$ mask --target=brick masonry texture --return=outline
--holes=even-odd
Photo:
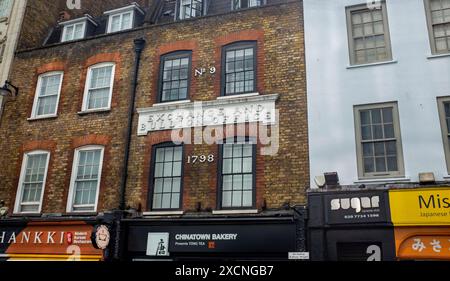
[[[132,31],[30,51],[18,52],[10,79],[20,87],[20,94],[15,100],[6,104],[0,128],[0,147],[3,157],[0,166],[0,199],[12,208],[14,203],[23,155],[25,150],[44,149],[52,152],[45,189],[43,213],[65,213],[74,151],[78,147],[90,144],[100,144],[105,146],[105,153],[98,212],[117,208],[119,203],[120,173],[124,165],[123,160],[128,107],[134,58],[133,40],[141,37],[146,39],[147,43],[142,55],[136,104],[137,108],[151,107],[155,103],[159,72],[160,56],[171,51],[189,50],[193,52],[192,68],[215,66],[219,71],[214,75],[208,75],[197,78],[192,75],[190,97],[192,101],[215,100],[220,94],[220,59],[222,46],[239,40],[258,40],[258,91],[262,94],[280,94],[276,106],[280,111],[280,148],[277,156],[257,156],[257,207],[261,208],[265,201],[268,208],[277,208],[288,202],[292,205],[306,203],[305,190],[309,182],[309,170],[307,126],[306,82],[304,54],[302,6],[299,0],[287,4],[257,8],[229,14],[148,27]],[[134,208],[140,206],[149,211],[147,198],[151,188],[149,181],[152,145],[170,140],[170,131],[153,132],[146,136],[137,136],[137,113],[135,113],[133,126],[126,197],[126,204]],[[217,209],[217,161],[211,164],[187,164],[184,158],[183,210],[194,211],[199,201],[204,209]],[[81,115],[77,114],[81,109],[87,69],[90,65],[103,61],[112,61],[116,63],[116,71],[111,111]],[[29,121],[37,83],[38,75],[51,70],[64,70],[64,77],[57,118]],[[218,145],[185,145],[185,155],[212,154],[218,157]],[[23,47],[37,47],[32,39],[26,39]]]

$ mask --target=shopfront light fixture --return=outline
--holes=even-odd
[[[334,186],[334,187],[339,185],[339,180],[338,173],[336,172],[332,172],[328,173],[324,173],[325,182],[326,186]]]
[[[431,184],[435,183],[435,177],[433,172],[429,172],[425,173],[419,173],[419,180],[420,184]]]
[[[15,86],[8,81],[5,81],[5,83],[0,89],[0,96],[5,97],[14,97],[18,95],[19,89],[19,88]]]

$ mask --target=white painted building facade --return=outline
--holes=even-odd
[[[449,180],[450,160],[445,105],[447,100],[440,97],[450,97],[450,0],[387,0],[378,5],[377,1],[355,0],[304,0],[304,13],[306,49],[311,188],[317,188],[314,178],[328,172],[338,172],[340,185],[350,185],[419,182],[418,173],[433,172],[437,182]],[[447,107],[447,118],[450,113],[450,103]]]
[[[27,0],[0,0],[0,87],[4,86],[4,82],[8,79],[12,63],[14,58],[14,54],[19,37],[27,3]],[[1,114],[3,103],[2,97],[0,95],[0,114]]]

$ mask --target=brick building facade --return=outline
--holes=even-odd
[[[125,234],[122,252],[129,258],[145,256],[145,248],[128,243],[142,233],[136,224],[145,228],[161,221],[170,221],[172,225],[181,225],[187,221],[221,226],[219,221],[228,221],[245,226],[245,220],[255,220],[256,228],[277,217],[283,217],[285,223],[296,216],[292,207],[305,204],[305,192],[309,179],[305,68],[301,1],[272,0],[256,1],[258,7],[250,7],[254,1],[243,1],[231,11],[229,1],[205,1],[199,11],[193,11],[196,4],[184,5],[178,1],[137,1],[136,5],[125,1],[83,1],[81,10],[67,10],[62,2],[31,1],[27,10],[19,48],[11,74],[11,81],[20,88],[20,94],[6,106],[0,129],[0,149],[6,152],[0,164],[0,198],[9,208],[8,220],[45,221],[48,217],[57,221],[93,221],[97,216],[120,207],[122,171],[128,165],[124,204],[133,218],[125,218],[122,230]],[[171,167],[180,161],[182,188],[176,193],[172,182],[171,203],[167,209],[164,190],[158,195],[155,187],[158,145],[172,145],[172,130],[165,128],[143,130],[147,111],[169,114],[170,110],[186,108],[199,101],[214,107],[236,108],[242,105],[259,106],[258,101],[278,109],[279,148],[275,155],[261,155],[264,144],[258,141],[248,144],[253,147],[251,168],[252,183],[247,191],[242,181],[238,194],[240,203],[252,197],[251,201],[235,207],[232,190],[229,204],[225,200],[223,165],[227,164],[220,144],[183,144],[181,158],[162,163]],[[224,80],[230,70],[224,65],[232,52],[236,67],[239,50],[251,56],[254,64],[250,65],[244,91],[237,91],[240,82],[233,82],[234,95],[228,95],[228,85]],[[32,176],[34,166],[29,166],[34,152],[41,153],[48,165],[33,164],[46,171],[43,181],[38,177],[37,183],[42,185],[42,199],[36,206],[24,204],[23,193],[27,185],[27,175]],[[189,57],[186,82],[178,77],[178,99],[164,100],[163,92],[166,86],[163,81],[167,61],[184,63]],[[133,41],[142,37],[146,42],[140,59],[128,162],[123,161],[127,149],[128,111],[133,88],[135,58]],[[84,38],[63,42],[70,31],[75,39],[78,21],[85,13]],[[60,88],[55,104],[43,102],[54,81]],[[128,24],[125,13],[130,12],[133,24],[130,29],[112,33],[107,32]],[[247,129],[236,136],[258,139],[259,135]],[[192,163],[192,158],[203,155],[211,160]],[[117,27],[111,17],[122,12]],[[181,83],[185,83],[188,94],[183,98]],[[215,126],[216,132],[223,132],[225,123]],[[24,205],[35,209],[30,212],[23,212]],[[304,247],[291,239],[296,249]],[[110,91],[106,99],[101,89]],[[275,120],[275,112],[270,112],[271,121]],[[294,234],[300,230],[296,226],[291,230]],[[195,128],[185,130],[195,135]],[[201,75],[197,72],[203,68],[207,71]],[[173,167],[171,181],[176,180]],[[161,203],[156,203],[156,196],[160,196]],[[114,249],[117,258],[120,253],[118,249]],[[105,81],[111,82],[95,88]],[[180,14],[188,9],[190,14]]]

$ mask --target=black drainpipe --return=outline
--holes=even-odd
[[[132,132],[132,127],[135,104],[136,92],[138,81],[138,76],[141,54],[146,42],[144,38],[139,38],[134,40],[135,61],[131,92],[129,107],[128,115],[128,119],[127,136],[125,146],[124,163],[124,167],[122,171],[121,180],[120,197],[120,201],[119,210],[125,210],[125,199],[126,187],[128,175],[128,170],[129,154]]]

